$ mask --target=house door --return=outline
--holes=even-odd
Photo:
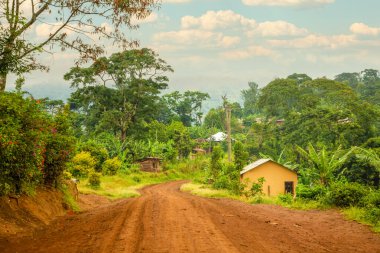
[[[285,194],[289,193],[293,195],[294,195],[294,182],[292,181],[287,181],[289,182],[285,182]]]

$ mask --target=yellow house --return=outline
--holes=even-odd
[[[281,194],[289,193],[295,195],[295,190],[298,180],[297,173],[284,166],[273,161],[269,159],[261,159],[257,161],[246,166],[240,173],[240,177],[242,182],[247,181],[247,178],[250,183],[257,182],[257,180],[262,177],[266,180],[263,185],[263,193],[268,196],[275,196]],[[247,186],[250,187],[250,185]]]

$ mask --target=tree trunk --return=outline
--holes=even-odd
[[[4,74],[0,73],[0,92],[4,92],[5,91],[6,83],[7,75],[5,72]]]

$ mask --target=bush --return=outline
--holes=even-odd
[[[15,193],[17,194],[31,192],[38,185],[43,183],[56,186],[56,183],[66,167],[66,163],[70,158],[70,154],[73,143],[68,132],[66,118],[61,111],[57,116],[52,116],[45,112],[39,100],[35,100],[31,98],[23,98],[21,94],[2,92],[0,96],[0,160],[2,164],[0,172],[0,195]]]
[[[316,200],[320,199],[322,196],[326,195],[327,190],[325,186],[319,185],[309,186],[301,184],[298,184],[296,190],[296,196],[303,199]]]
[[[90,186],[95,187],[99,187],[101,182],[100,179],[100,173],[92,172],[89,175],[89,177],[88,182]]]
[[[133,176],[132,179],[134,181],[137,183],[140,183],[141,182],[141,178],[137,176]]]
[[[265,181],[265,178],[263,177],[259,178],[258,178],[257,182],[253,182],[248,190],[244,192],[244,194],[246,197],[250,197],[261,196],[263,195],[263,185]],[[245,183],[247,185],[251,184],[250,183],[248,179]]]
[[[95,170],[96,161],[91,155],[89,152],[82,152],[78,154],[72,159],[73,166],[72,169],[71,174],[76,177],[83,177],[88,175]]]
[[[380,208],[370,208],[365,211],[365,219],[371,223],[372,224],[376,226],[376,225],[380,225]]]
[[[289,194],[281,194],[277,196],[277,199],[282,203],[287,204],[291,204],[293,201],[293,197],[292,195],[288,193]]]
[[[332,185],[330,195],[329,197],[331,201],[331,203],[339,207],[357,206],[361,204],[362,203],[362,199],[367,195],[368,191],[366,187],[357,183],[336,183]]]
[[[115,175],[121,168],[122,164],[118,157],[114,157],[114,158],[106,160],[103,164],[102,169],[102,173],[105,175]]]
[[[86,152],[90,153],[93,158],[94,158],[96,162],[95,165],[95,169],[97,172],[101,172],[103,163],[109,158],[108,152],[106,148],[101,144],[97,142],[94,140],[88,140],[90,141],[80,143],[78,146],[78,151],[81,152]]]
[[[364,205],[371,208],[380,208],[380,191],[378,190],[379,191],[374,191],[368,194],[364,199]]]
[[[213,188],[218,189],[228,189],[229,183],[229,179],[227,175],[222,174],[217,177],[213,183]]]

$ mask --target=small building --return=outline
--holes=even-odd
[[[190,157],[192,160],[196,159],[196,157],[202,156],[208,153],[207,152],[205,149],[203,149],[198,147],[193,149],[191,154]]]
[[[295,189],[297,185],[298,181],[298,177],[296,172],[284,166],[269,159],[261,159],[244,167],[240,174],[241,181],[243,182],[247,181],[252,183],[257,182],[259,178],[263,178],[266,180],[263,184],[263,193],[268,196],[276,196],[276,195],[289,193],[295,196]],[[248,187],[252,187],[249,184]]]
[[[157,172],[161,171],[161,159],[156,157],[148,157],[139,161],[140,165],[140,167],[141,171],[150,172]]]

